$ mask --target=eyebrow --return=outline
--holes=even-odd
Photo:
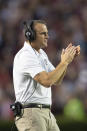
[[[38,32],[37,30],[37,33],[42,34],[48,34],[48,30],[47,32],[43,31],[44,32]]]

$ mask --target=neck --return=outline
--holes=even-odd
[[[27,43],[31,45],[32,49],[33,47],[39,54],[40,49],[37,45],[36,43],[32,42],[30,43],[28,40]]]

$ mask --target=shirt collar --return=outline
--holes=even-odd
[[[35,52],[35,54],[39,56],[39,55],[43,54],[41,52],[41,48],[40,50],[40,53],[39,53],[33,48],[32,47],[32,46],[25,41],[24,43],[24,47],[30,51],[30,50],[34,52]]]
[[[28,44],[25,40],[24,45],[24,47],[28,49],[32,48],[30,44]]]

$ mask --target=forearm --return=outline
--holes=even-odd
[[[60,85],[66,73],[67,68],[63,73],[60,78],[55,84],[56,85]]]
[[[51,72],[48,73],[48,78],[50,81],[51,85],[61,83],[61,82],[63,79],[65,75],[67,67],[68,66],[67,63],[60,63],[56,68],[56,69]]]

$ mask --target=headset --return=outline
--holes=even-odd
[[[26,21],[23,22],[23,23],[25,27],[25,37],[31,42],[35,40],[36,38],[36,33],[34,29],[34,20],[32,20],[28,22]]]

